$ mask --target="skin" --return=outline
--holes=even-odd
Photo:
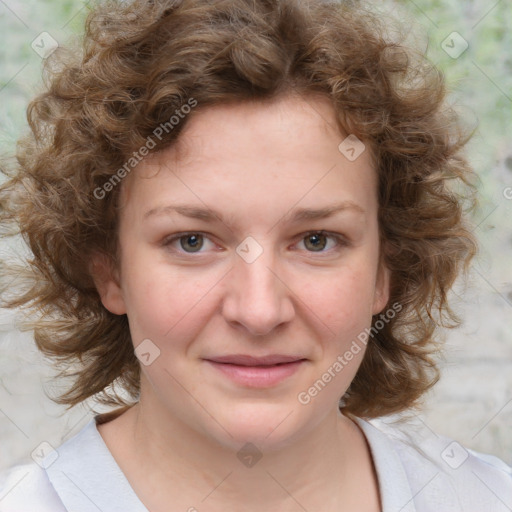
[[[364,348],[305,406],[298,401],[298,394],[309,389],[371,323],[372,315],[383,311],[389,298],[389,271],[379,265],[377,177],[368,148],[352,163],[337,148],[346,136],[337,130],[333,109],[325,98],[287,95],[271,102],[222,105],[196,110],[180,136],[180,145],[153,154],[141,162],[122,183],[119,237],[121,259],[119,272],[110,272],[107,263],[98,256],[93,265],[96,284],[105,307],[114,314],[127,314],[134,346],[149,338],[161,353],[149,366],[142,365],[140,402],[116,419],[97,428],[142,502],[151,510],[229,510],[260,511],[339,510],[380,511],[377,481],[366,440],[356,424],[338,411],[338,401],[354,378],[364,353]],[[293,354],[308,359],[293,375],[273,386],[258,389],[236,384],[203,359],[226,354]],[[162,208],[180,203],[216,210],[225,219],[210,221],[190,218]],[[316,209],[343,202],[346,208],[328,218],[287,222],[296,208]],[[251,468],[242,465],[236,454],[248,441],[256,445],[264,457]],[[264,252],[249,264],[235,250],[250,235]],[[188,236],[169,242],[172,236],[189,232],[203,234],[200,252],[194,252]],[[311,240],[308,232],[328,231],[327,236]]]

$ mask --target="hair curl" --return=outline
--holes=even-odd
[[[307,0],[138,0],[130,2],[117,0],[96,5],[87,18],[83,47],[69,56],[59,48],[45,63],[45,91],[30,102],[27,115],[31,131],[18,142],[15,166],[3,169],[8,178],[0,188],[0,218],[9,233],[20,233],[33,254],[23,268],[26,279],[4,292],[5,306],[29,308],[37,347],[61,366],[61,375],[73,378],[73,384],[54,401],[72,406],[94,395],[101,404],[129,405],[139,398],[140,365],[133,351],[127,318],[110,313],[103,306],[88,269],[92,252],[104,253],[117,266],[117,203],[120,186],[100,200],[93,191],[105,184],[160,125],[192,97],[198,101],[196,112],[209,105],[256,100],[270,100],[282,94],[323,95],[331,101],[341,129],[362,139],[372,151],[379,180],[379,225],[383,260],[392,273],[389,304],[400,303],[403,309],[371,338],[360,369],[340,404],[345,413],[370,418],[411,408],[439,377],[434,355],[439,345],[434,336],[438,326],[460,324],[446,297],[462,267],[465,271],[478,246],[466,223],[464,199],[474,205],[474,173],[461,152],[468,139],[458,119],[445,102],[446,90],[443,76],[422,54],[389,37],[385,23],[360,4]],[[186,118],[162,137],[158,150],[174,144],[187,122]],[[117,383],[130,396],[125,400],[114,388]],[[23,270],[9,269],[6,276]]]

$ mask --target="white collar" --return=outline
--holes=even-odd
[[[149,512],[137,496],[106,445],[97,428],[96,418],[92,418],[77,435],[67,441],[58,449],[59,457],[46,471],[53,486],[67,509],[71,510],[113,512]],[[413,497],[405,469],[399,456],[394,449],[393,443],[383,432],[367,421],[357,418],[355,420],[363,432],[368,442],[376,470],[383,512],[416,512]]]
[[[96,512],[149,512],[137,496],[106,445],[96,426],[96,419],[92,418],[78,434],[60,446],[58,450],[59,456],[55,462],[46,469],[50,481],[67,509],[71,511]]]

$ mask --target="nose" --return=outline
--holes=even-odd
[[[253,336],[264,336],[277,327],[290,321],[294,317],[293,294],[291,283],[287,283],[278,270],[271,250],[266,248],[256,260],[249,263],[237,254],[235,255],[234,267],[228,275],[227,291],[222,308],[224,319],[239,328],[244,328]]]

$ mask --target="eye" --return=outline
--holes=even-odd
[[[175,247],[171,247],[176,243],[174,242],[179,242],[179,248],[177,249],[179,252],[192,253],[196,253],[200,252],[208,238],[203,235],[205,234],[195,232],[189,233],[179,234],[169,238],[165,239],[162,245],[176,249]]]
[[[334,241],[334,247],[337,248],[348,245],[347,241],[342,237],[338,235],[332,234],[327,233],[323,231],[315,231],[307,233],[302,239],[301,242],[303,241],[306,248],[309,252],[329,252],[324,250],[328,245],[328,240],[330,239]]]
[[[206,241],[211,244],[211,249],[215,244],[203,233],[195,232],[177,234],[165,239],[162,243],[163,247],[168,247],[177,252],[186,254],[203,253],[207,251],[202,250],[205,246]],[[322,231],[313,231],[302,235],[302,238],[299,243],[303,243],[308,252],[321,253],[327,253],[345,246],[349,245],[346,239],[340,235],[329,233]]]

